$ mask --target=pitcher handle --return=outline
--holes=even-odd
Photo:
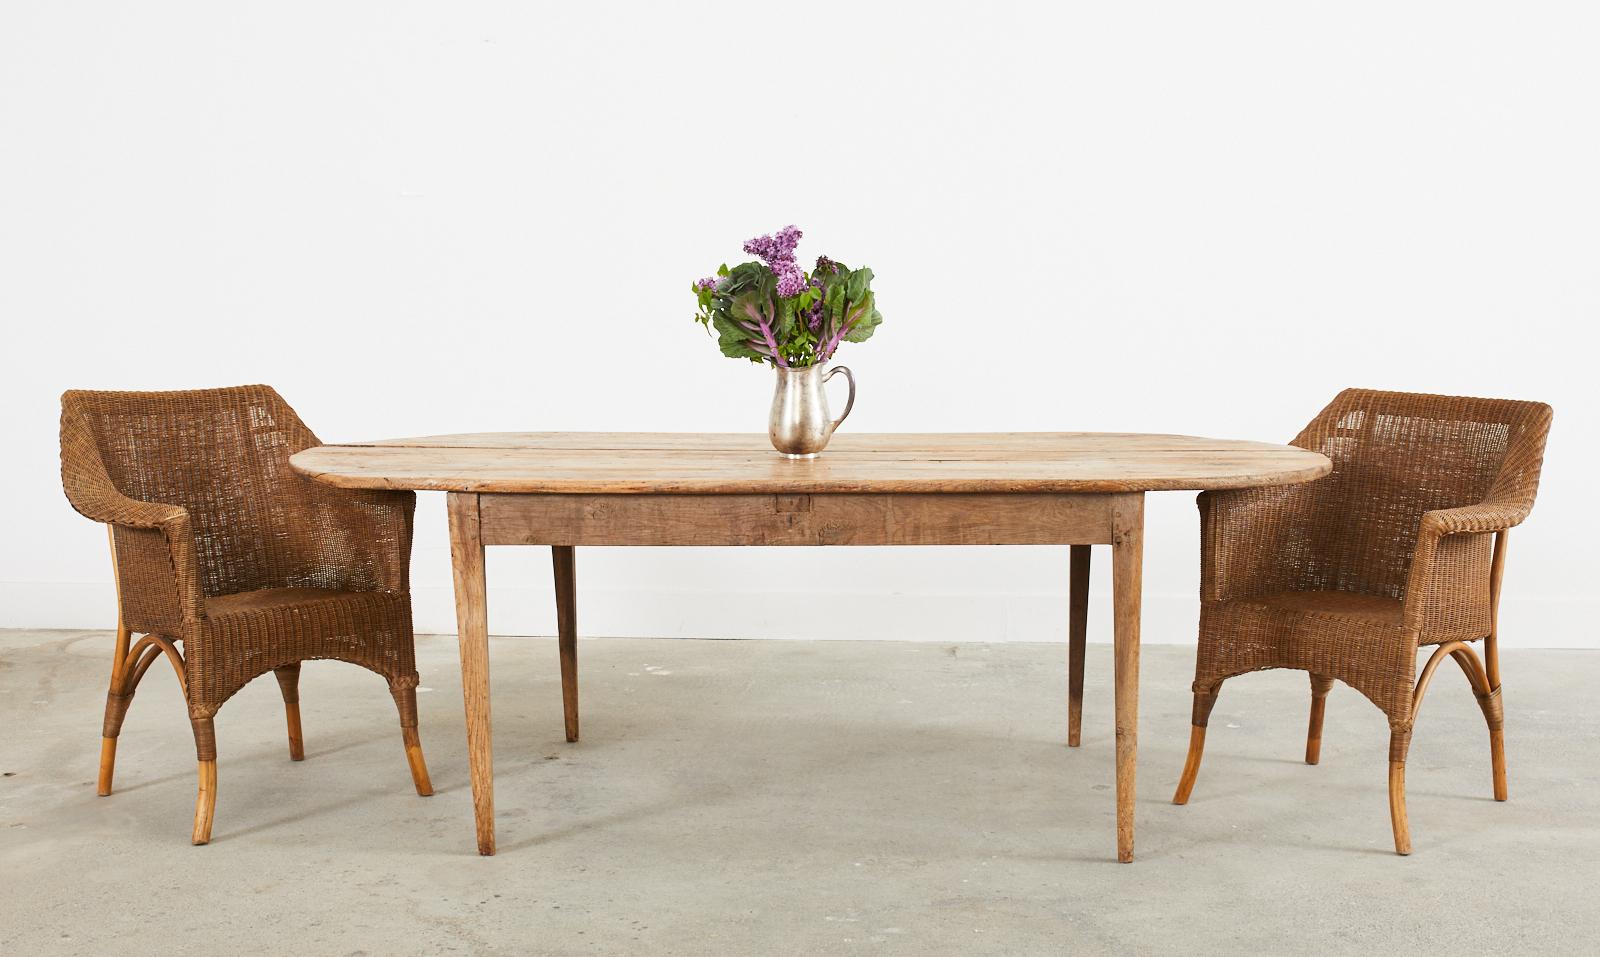
[[[856,384],[852,372],[847,366],[833,366],[823,377],[824,384],[836,374],[843,373],[848,380],[849,388],[847,402],[844,410],[833,422],[830,428],[830,435],[848,416],[853,406],[856,390]]]

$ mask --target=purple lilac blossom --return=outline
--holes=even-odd
[[[795,250],[803,234],[801,230],[792,224],[781,229],[772,235],[764,235],[750,239],[742,247],[746,253],[757,256],[776,271],[779,263],[795,263]]]
[[[773,268],[778,280],[776,288],[777,295],[782,298],[791,298],[797,296],[807,288],[807,280],[802,271],[792,262],[774,264]]]
[[[719,277],[712,276],[699,279],[694,285],[697,290],[706,291],[715,289],[719,281]]]
[[[825,290],[824,276],[831,276],[840,270],[841,265],[822,254],[817,258],[813,275],[809,285],[819,293],[819,298],[807,310],[803,316],[810,331],[815,334],[820,331],[824,315],[821,295]]]
[[[819,276],[814,276],[809,283],[809,288],[816,290],[819,294],[819,298],[807,309],[803,316],[809,330],[813,333],[817,333],[820,329],[823,318],[823,302],[820,296],[824,289],[824,284]],[[823,260],[819,259],[819,272]]]
[[[770,235],[759,236],[746,241],[742,248],[747,253],[758,256],[773,272],[777,280],[776,293],[781,298],[794,298],[807,288],[808,280],[796,262],[795,250],[803,234],[799,228],[791,224]]]

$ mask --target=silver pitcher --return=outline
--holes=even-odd
[[[852,372],[845,366],[827,368],[825,362],[805,367],[778,367],[776,387],[769,418],[769,435],[774,448],[789,458],[813,458],[826,447],[834,431],[851,412],[856,388]],[[823,384],[836,373],[843,373],[849,382],[849,396],[843,413],[836,419],[830,419]]]

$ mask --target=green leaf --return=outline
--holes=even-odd
[[[777,300],[777,317],[773,329],[774,337],[781,343],[791,338],[797,324],[796,319],[796,310],[794,300]]]
[[[870,338],[882,320],[871,288],[872,270],[839,266],[835,272],[815,274],[822,282],[822,290],[808,288],[787,302],[776,297],[776,275],[762,262],[747,262],[730,267],[723,263],[717,274],[722,280],[715,291],[702,291],[697,319],[717,331],[719,347],[725,356],[760,362],[773,361],[763,353],[768,347],[763,336],[744,327],[758,317],[766,323],[779,352],[790,365],[808,365],[818,360],[817,351],[847,326],[844,341],[860,342]],[[803,313],[820,301],[824,320],[814,334],[802,319]]]
[[[859,301],[869,294],[873,274],[870,268],[863,267],[849,273],[846,282],[848,289],[848,295],[852,302]]]
[[[878,310],[872,306],[870,295],[866,305],[867,311],[854,323],[843,339],[849,342],[863,342],[870,338],[878,325],[882,323],[882,317]]]
[[[719,284],[718,294],[731,297],[759,288],[765,283],[775,285],[775,278],[764,264],[753,262],[741,264],[730,269],[724,277],[725,281]]]
[[[825,300],[824,310],[823,339],[829,339],[836,333],[843,321],[847,304],[847,299],[845,286],[842,282],[829,286]]]
[[[718,345],[723,355],[732,358],[748,358],[761,361],[765,358],[751,346],[750,335],[746,330],[735,323],[724,313],[719,313],[712,316],[712,323],[718,334]]]

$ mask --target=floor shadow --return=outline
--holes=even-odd
[[[239,767],[247,762],[253,764],[279,758],[286,764],[314,764],[323,759],[341,752],[371,744],[379,740],[377,735],[345,741],[339,744],[307,752],[305,760],[301,762],[291,761],[288,756],[286,743],[281,750],[257,747],[237,754],[229,754],[224,745],[218,749],[218,766],[220,775],[229,765]],[[180,780],[194,780],[196,772],[192,761],[186,770],[153,778],[141,778],[136,783],[125,785],[119,783],[127,763],[119,753],[113,789],[113,794],[134,792]],[[401,740],[396,733],[395,738],[397,743]]]

